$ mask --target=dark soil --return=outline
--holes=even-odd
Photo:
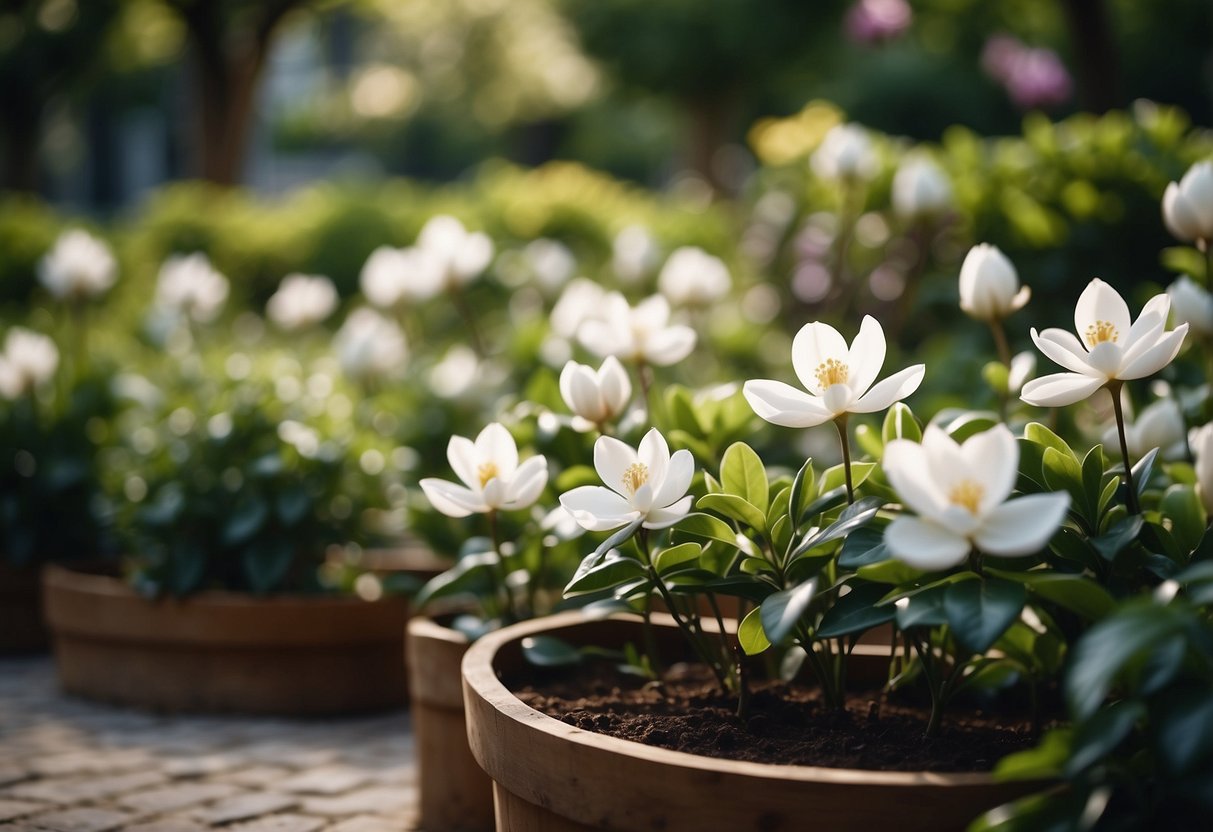
[[[824,708],[815,689],[802,685],[763,681],[754,683],[747,719],[737,718],[735,697],[722,695],[705,670],[682,667],[680,673],[668,675],[664,684],[649,683],[602,666],[512,686],[519,698],[529,706],[577,728],[650,745],[705,756],[765,763],[892,771],[967,772],[990,771],[1001,757],[1036,745],[1028,720],[1009,720],[969,708],[949,708],[939,735],[928,738],[924,734],[930,711],[916,704],[881,698],[879,690],[860,692],[848,698],[845,713]]]

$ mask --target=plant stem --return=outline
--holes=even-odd
[[[1008,385],[1009,383],[1009,375],[1012,359],[1009,345],[1001,318],[994,316],[989,319],[989,325],[1000,361],[1008,369]],[[1009,389],[1003,389],[998,392],[1000,422],[1007,422],[1007,408],[1009,396]]]
[[[848,414],[843,414],[835,418],[834,423],[837,429],[842,453],[848,505],[854,503],[854,493],[851,466],[851,461],[847,429]]]
[[[1117,425],[1120,446],[1125,472],[1125,482],[1127,489],[1127,496],[1126,501],[1128,509],[1131,514],[1141,514],[1132,474],[1132,465],[1129,455],[1126,436],[1125,423],[1120,393],[1124,383],[1118,380],[1109,383],[1107,388],[1112,398],[1114,413]]]
[[[1197,246],[1205,256],[1205,278],[1206,284],[1205,288],[1213,290],[1213,247],[1208,240],[1201,239],[1197,241]]]
[[[652,385],[652,372],[650,368],[643,359],[636,360],[636,370],[638,382],[641,392],[641,396],[645,407],[647,420],[650,426],[655,426],[655,416],[650,398],[650,393]]]
[[[449,293],[453,304],[468,330],[468,338],[477,357],[483,359],[486,355],[486,348],[478,327],[475,316],[462,290],[458,288],[450,288]]]

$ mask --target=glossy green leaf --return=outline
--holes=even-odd
[[[609,557],[586,571],[575,576],[564,589],[565,598],[604,590],[644,576],[646,571],[643,565],[631,557],[615,556]],[[684,545],[697,548],[694,543]]]
[[[525,637],[520,644],[523,657],[529,664],[539,667],[558,667],[579,664],[583,659],[582,655],[575,647],[560,639],[550,636],[539,636]]]
[[[985,653],[1020,615],[1028,595],[1021,585],[997,579],[984,579],[979,581],[970,580],[957,582],[947,587],[944,594],[944,611],[953,635],[962,646],[976,654]]]
[[[859,584],[840,597],[823,616],[814,635],[818,638],[832,638],[861,633],[894,620],[896,613],[895,605],[879,607],[875,604],[884,594],[884,586],[869,584]]]
[[[888,410],[882,424],[881,437],[883,444],[887,446],[892,441],[896,439],[903,439],[915,442],[922,442],[922,431],[910,408],[903,402],[896,402]]]
[[[492,586],[491,573],[500,559],[494,552],[483,552],[462,557],[452,568],[428,581],[415,598],[415,603],[418,608],[424,608],[427,604],[442,598],[467,594],[481,594]]]
[[[1139,498],[1143,495],[1148,486],[1159,450],[1157,447],[1148,452],[1132,467],[1133,481],[1135,489]]]
[[[737,637],[742,649],[746,655],[758,655],[771,647],[771,643],[764,631],[763,626],[760,607],[756,607],[747,614],[738,627]]]
[[[267,539],[260,540],[246,548],[241,557],[241,564],[246,577],[254,593],[261,594],[271,591],[281,584],[294,560],[295,550],[293,543],[286,537],[274,536]]]
[[[674,569],[697,561],[702,551],[702,547],[698,543],[689,542],[661,550],[654,558],[654,567],[659,575],[665,575]]]
[[[814,548],[844,537],[870,522],[883,506],[885,501],[879,497],[865,497],[846,507],[840,514],[838,519],[825,528],[807,537],[796,546],[791,555],[791,559],[796,559]]]
[[[261,530],[269,516],[269,506],[258,496],[251,496],[238,502],[224,524],[221,533],[221,538],[224,544],[230,546],[237,546],[249,540]]]
[[[714,540],[733,547],[737,546],[737,534],[732,527],[715,516],[701,513],[691,513],[677,523],[676,531],[703,539]]]
[[[721,466],[721,483],[725,494],[739,497],[765,515],[769,506],[769,489],[768,480],[764,465],[754,450],[744,443],[739,442],[728,447],[723,456]]]
[[[838,566],[843,569],[856,569],[860,567],[885,561],[891,557],[883,541],[884,529],[870,524],[852,531],[846,538],[839,554]]]
[[[845,486],[840,486],[822,494],[817,499],[810,501],[800,515],[801,522],[820,515],[846,503],[847,496]]]
[[[1171,522],[1171,533],[1185,554],[1197,548],[1205,534],[1207,519],[1204,507],[1194,487],[1189,485],[1171,485],[1160,500],[1159,511]]]
[[[798,524],[800,519],[804,517],[805,511],[816,492],[816,474],[812,467],[812,458],[805,461],[795,476],[789,496],[789,509],[793,523]]]
[[[839,487],[845,487],[845,470],[843,465],[839,464],[828,469],[823,475],[820,482],[819,489],[822,495]],[[851,466],[853,488],[857,491],[877,467],[876,463],[870,462],[861,462],[852,461]]]
[[[1144,715],[1144,707],[1137,701],[1121,701],[1102,708],[1090,718],[1080,723],[1074,733],[1071,754],[1063,769],[1067,777],[1076,778],[1087,769],[1101,761],[1123,742],[1135,725]]]
[[[986,567],[987,574],[1026,586],[1032,593],[1073,612],[1090,621],[1098,621],[1112,612],[1116,606],[1115,600],[1102,585],[1090,578],[1080,574],[1070,574],[1047,570],[1013,572]]]
[[[995,778],[1003,782],[1021,780],[1039,780],[1060,778],[1065,762],[1069,758],[1073,737],[1073,730],[1069,728],[1060,728],[1049,731],[1045,734],[1038,745],[1024,751],[1011,754],[1000,760],[994,771]]]
[[[1157,706],[1151,708],[1151,718],[1158,720],[1154,728],[1156,752],[1168,771],[1174,774],[1187,773],[1213,746],[1213,693],[1206,687],[1194,685],[1174,688],[1160,695]]]
[[[764,631],[768,639],[773,643],[779,643],[791,632],[804,614],[815,596],[817,588],[817,580],[811,580],[798,586],[772,594],[765,599],[759,608]]]
[[[1141,515],[1131,515],[1117,522],[1104,534],[1091,539],[1091,544],[1104,559],[1110,561],[1115,561],[1116,557],[1138,537],[1145,522]]]
[[[708,494],[700,498],[695,505],[699,509],[715,511],[725,516],[743,523],[751,528],[764,533],[766,529],[766,519],[764,513],[755,506],[739,496],[721,493],[719,494]]]

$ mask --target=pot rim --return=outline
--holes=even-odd
[[[604,619],[585,616],[581,611],[575,610],[511,625],[486,635],[473,643],[463,659],[462,672],[466,699],[477,698],[496,711],[499,716],[528,729],[541,732],[550,738],[622,756],[621,766],[630,760],[774,782],[825,783],[843,786],[936,787],[980,787],[1000,784],[989,772],[900,772],[762,763],[708,757],[651,746],[577,728],[540,712],[523,703],[498,678],[495,663],[499,651],[507,645],[527,637],[605,620],[632,623],[642,622],[641,617],[627,614],[614,614]],[[477,746],[476,732],[471,732],[474,752],[483,767],[486,758]],[[669,615],[653,614],[654,623],[674,625]],[[488,771],[499,782],[510,779],[508,772]]]

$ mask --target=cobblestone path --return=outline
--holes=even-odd
[[[415,828],[417,793],[408,714],[308,721],[229,717],[165,717],[98,705],[64,696],[57,688],[51,659],[0,659],[0,832],[204,832],[212,828],[235,832],[399,832]]]

